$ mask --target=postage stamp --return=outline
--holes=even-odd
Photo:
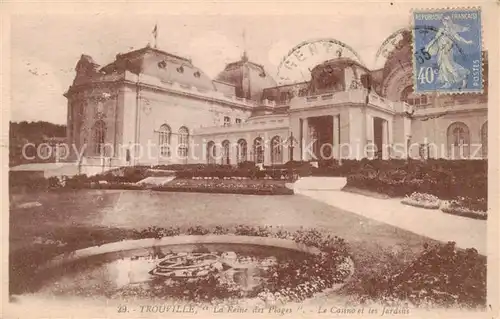
[[[413,36],[414,40],[413,57],[414,84],[416,93],[436,92],[447,93],[458,93],[462,92],[473,93],[479,93],[483,91],[482,42],[481,11],[474,8],[472,9],[430,10],[414,11],[412,16],[414,29]],[[415,32],[420,29],[426,29],[434,32]]]

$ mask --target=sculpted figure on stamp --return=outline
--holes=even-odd
[[[479,92],[483,91],[482,58],[481,53],[482,47],[481,11],[477,9],[464,10],[414,11],[413,16],[414,30],[425,28],[436,30],[438,32],[414,32],[414,50],[413,54],[414,64],[415,92],[420,93],[435,91],[447,93],[466,92]]]

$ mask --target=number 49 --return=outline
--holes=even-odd
[[[420,84],[430,84],[434,82],[434,71],[432,67],[421,67],[419,71],[419,74],[417,78],[420,82]]]

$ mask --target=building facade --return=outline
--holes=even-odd
[[[306,160],[313,161],[331,158],[355,159],[378,157],[383,159],[413,157],[452,158],[487,158],[487,82],[484,94],[439,95],[414,95],[413,86],[410,34],[408,31],[397,49],[390,53],[383,69],[369,70],[356,60],[338,55],[310,69],[310,80],[292,85],[278,85],[262,66],[249,60],[245,53],[239,61],[228,64],[215,79],[211,79],[188,59],[149,47],[118,55],[113,63],[100,67],[90,56],[82,55],[77,64],[74,82],[65,94],[68,100],[67,139],[72,146],[71,161],[81,161],[90,166],[152,165],[178,163],[199,163],[234,164],[245,161],[252,161],[266,165],[281,164],[291,160]],[[487,55],[485,54],[484,78],[487,79]]]

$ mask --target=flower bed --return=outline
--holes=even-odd
[[[295,174],[294,170],[290,168],[287,169],[283,168],[266,168],[262,170],[256,167],[248,168],[240,168],[229,166],[224,167],[191,168],[189,168],[176,171],[176,177],[182,179],[196,179],[200,178],[209,179],[263,179],[286,180],[291,180]]]
[[[462,197],[462,198],[444,202],[443,206],[441,210],[446,213],[455,215],[477,219],[486,220],[487,218],[487,204],[485,199],[481,199],[477,200],[467,199]]]
[[[162,186],[153,187],[152,190],[161,191],[197,192],[210,193],[225,193],[238,194],[261,195],[293,195],[293,190],[286,187],[285,182],[283,181],[265,180],[249,180],[215,179],[204,179],[200,180],[196,179],[176,179]]]
[[[433,195],[414,192],[410,196],[406,196],[401,202],[404,204],[412,206],[424,208],[429,209],[439,209],[441,203],[440,199]]]
[[[164,185],[156,186],[138,184],[135,182],[128,182],[121,177],[111,178],[100,176],[87,177],[86,175],[77,175],[55,183],[52,179],[49,183],[44,179],[45,184],[50,184],[52,189],[66,190],[69,189],[83,189],[87,188],[102,189],[112,189],[137,190],[150,189],[160,191],[192,192],[215,193],[248,194],[253,195],[293,195],[293,190],[286,187],[286,180],[282,179],[277,180],[270,177],[261,179],[253,179],[245,177],[227,177],[223,178],[215,177],[193,177],[185,179],[181,178],[177,178]]]

